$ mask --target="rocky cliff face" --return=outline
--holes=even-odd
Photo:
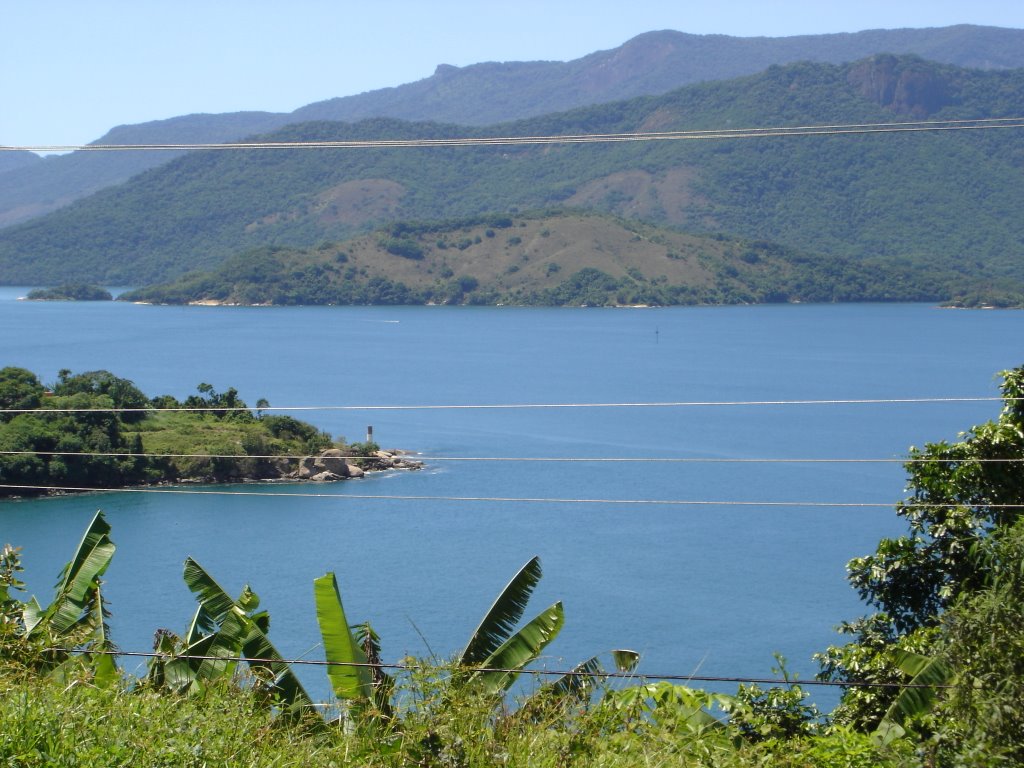
[[[934,64],[918,59],[911,59],[879,54],[852,67],[847,78],[862,96],[897,114],[918,118],[926,118],[952,103],[951,92],[948,81]]]

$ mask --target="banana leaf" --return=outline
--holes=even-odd
[[[64,635],[81,622],[87,613],[91,600],[96,596],[100,578],[109,565],[116,548],[109,536],[111,528],[98,510],[87,529],[72,560],[65,567],[53,601],[40,619],[32,622],[31,629],[27,629],[28,634],[45,628],[55,635]]]
[[[25,626],[25,631],[27,636],[31,636],[34,630],[40,623],[45,616],[45,611],[34,596],[24,604],[22,615]]]
[[[373,696],[373,700],[377,713],[387,719],[391,719],[394,715],[394,709],[391,701],[395,686],[394,678],[387,674],[381,666],[370,666],[368,670]],[[369,664],[380,665],[382,661],[381,640],[368,621],[352,627],[355,642],[360,647]]]
[[[531,595],[542,575],[539,557],[534,557],[522,567],[500,594],[473,634],[459,660],[461,666],[478,665],[494,653],[510,636],[515,627],[522,617]]]
[[[166,689],[174,693],[193,695],[201,692],[201,684],[197,677],[198,662],[194,659],[178,657],[178,653],[185,656],[194,655],[208,655],[208,649],[214,638],[210,636],[204,637],[192,645],[182,645],[180,639],[169,633],[158,635],[154,650],[161,655],[151,658],[147,675],[147,681],[154,689]]]
[[[332,663],[326,669],[335,697],[347,700],[370,699],[373,695],[371,674],[368,667],[351,664],[366,664],[367,658],[353,636],[346,617],[334,572],[330,572],[314,580],[314,589],[317,617],[322,637],[326,660]]]
[[[109,653],[100,653],[90,655],[93,666],[93,683],[100,688],[109,688],[114,686],[120,678],[120,673],[116,664],[115,657]],[[101,587],[97,585],[95,591],[91,620],[94,626],[94,636],[93,649],[100,651],[111,651],[114,647],[107,634],[106,616],[104,612]]]
[[[183,577],[186,584],[196,597],[200,607],[193,623],[202,631],[208,632],[221,623],[232,612],[241,610],[234,600],[195,560],[190,557],[185,560]]]
[[[557,635],[564,624],[564,612],[561,602],[556,602],[532,620],[498,647],[478,666],[512,670],[517,671],[474,672],[468,682],[480,686],[491,694],[506,690],[510,687],[518,676],[518,671],[537,658],[541,652]]]
[[[924,687],[908,687],[903,689],[886,712],[873,735],[876,741],[884,745],[905,735],[904,725],[908,720],[922,716],[930,710],[937,696],[939,686],[945,685],[952,679],[953,670],[945,661],[937,657],[929,657],[905,651],[895,651],[895,663],[905,673],[912,676],[911,685]]]
[[[272,686],[278,703],[288,715],[298,715],[306,711],[316,711],[312,700],[283,658],[264,633],[269,621],[267,615],[251,616],[246,611],[258,606],[258,599],[247,586],[238,603],[192,558],[187,558],[184,569],[184,580],[201,605],[189,634],[194,632],[196,627],[203,628],[212,624],[218,626],[217,639],[211,646],[211,655],[227,655],[213,650],[221,648],[239,648],[248,661],[251,668],[263,670],[271,675],[267,682]],[[217,674],[224,668],[220,659],[210,661],[202,673]]]

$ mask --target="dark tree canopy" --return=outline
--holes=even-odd
[[[906,465],[912,495],[897,506],[897,513],[909,522],[909,534],[893,539],[882,539],[875,554],[853,560],[849,565],[851,583],[867,603],[885,612],[898,632],[905,633],[936,622],[940,613],[951,604],[961,592],[982,588],[987,578],[986,569],[979,567],[979,545],[987,536],[1012,524],[1021,514],[1020,506],[1024,500],[1024,472],[1020,463],[1024,458],[1024,367],[1003,372],[1004,407],[998,419],[973,427],[956,442],[927,443],[923,449],[912,448]]]

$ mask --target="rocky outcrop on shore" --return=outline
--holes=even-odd
[[[409,453],[399,450],[378,450],[366,455],[357,455],[339,448],[331,448],[314,455],[302,457],[240,457],[233,461],[224,461],[212,472],[177,478],[173,481],[161,481],[188,484],[293,481],[332,482],[362,477],[368,473],[392,470],[416,470],[422,468],[423,462],[408,458]]]
[[[361,477],[368,472],[392,470],[397,469],[413,470],[422,468],[422,463],[405,457],[405,453],[397,450],[377,451],[368,456],[352,456],[337,448],[325,450],[318,455],[305,457],[299,461],[298,469],[285,475],[288,478],[318,482],[330,482]]]

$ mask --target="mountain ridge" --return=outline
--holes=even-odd
[[[922,29],[868,30],[859,32],[774,38],[741,38],[722,35],[696,35],[670,30],[646,32],[616,47],[566,62],[487,62],[461,67],[439,64],[432,76],[415,82],[314,103],[289,113],[255,112],[182,116],[139,124],[114,127],[94,143],[171,143],[233,141],[298,122],[315,120],[348,121],[380,117],[474,125],[492,124],[644,95],[657,95],[694,82],[732,78],[801,59],[847,62],[875,53],[913,53],[945,63],[990,69],[1024,67],[1024,30],[968,25]],[[0,228],[40,216],[173,159],[174,153],[78,153],[49,157],[31,167],[0,169]]]

